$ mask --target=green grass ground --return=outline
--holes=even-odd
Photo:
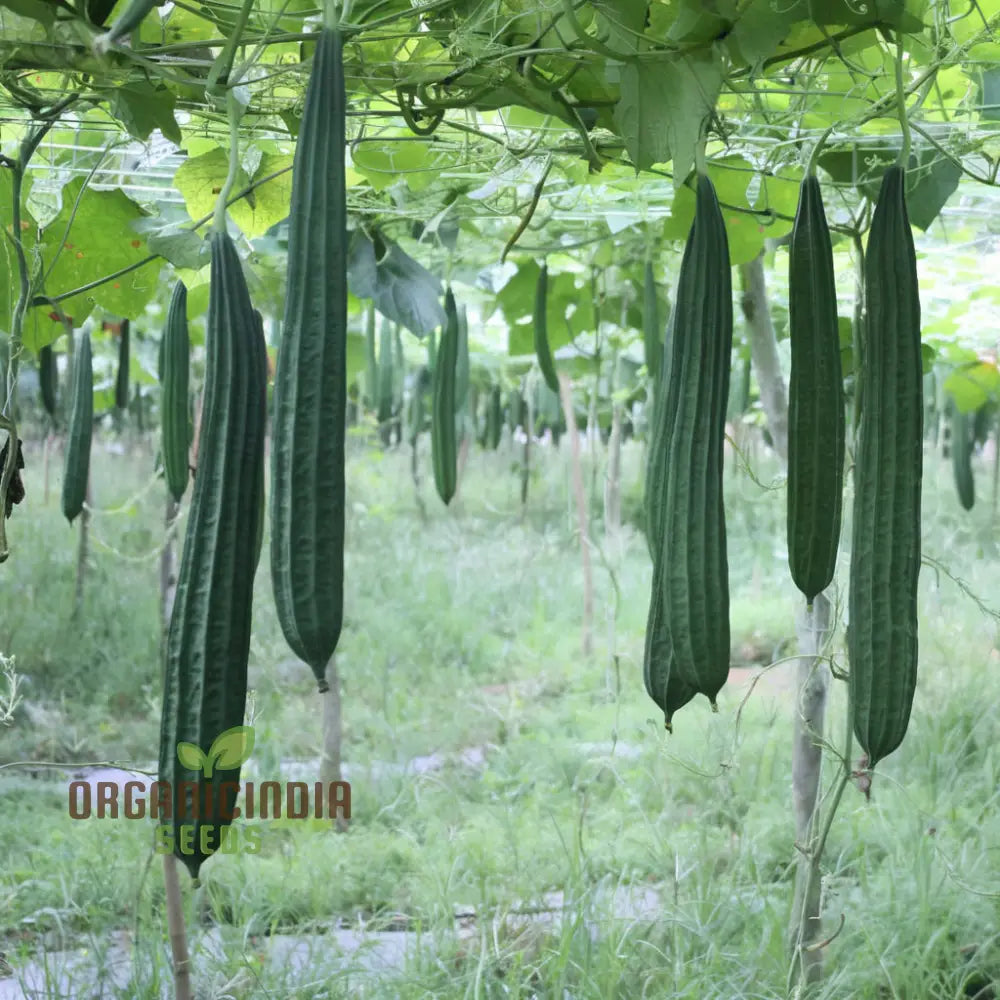
[[[669,737],[641,685],[641,655],[650,573],[644,538],[627,525],[618,546],[605,540],[601,518],[602,467],[595,482],[595,652],[580,656],[581,572],[564,456],[547,455],[521,518],[517,451],[473,452],[453,511],[439,504],[423,457],[425,521],[415,498],[407,452],[378,453],[359,440],[350,457],[345,627],[338,654],[344,701],[344,757],[351,769],[353,817],[349,833],[336,835],[321,823],[260,821],[261,852],[212,858],[196,891],[182,872],[194,945],[212,927],[223,947],[197,965],[206,997],[244,970],[239,996],[338,997],[768,998],[786,996],[785,934],[796,858],[789,777],[793,662],[770,666],[738,715],[747,684],[730,683],[714,716],[702,698],[681,712]],[[43,761],[148,763],[156,756],[160,691],[157,547],[161,541],[164,487],[148,481],[153,459],[148,443],[131,443],[125,454],[97,451],[94,478],[96,514],[82,615],[72,621],[76,536],[58,511],[58,467],[45,505],[37,462],[27,470],[28,500],[9,523],[13,553],[3,575],[0,652],[15,656],[25,700],[0,735],[0,765],[0,785],[0,949],[15,968],[49,951],[84,944],[96,953],[124,932],[136,957],[136,977],[120,996],[156,996],[168,976],[161,878],[147,823],[68,819],[63,784],[42,779]],[[851,786],[833,825],[824,865],[824,911],[829,929],[844,926],[828,949],[822,998],[989,998],[1000,994],[1000,725],[992,692],[1000,660],[997,617],[983,612],[952,578],[995,607],[998,551],[988,487],[968,516],[958,506],[947,465],[930,455],[925,486],[925,554],[944,568],[925,567],[921,579],[921,671],[911,728],[902,748],[879,766],[871,803]],[[759,668],[794,652],[795,594],[785,567],[783,491],[765,457],[754,475],[727,473],[734,666]],[[258,579],[251,661],[254,768],[277,777],[284,762],[318,756],[322,719],[311,673],[289,653],[274,618],[265,546]],[[329,931],[339,919],[399,927],[402,915],[427,945],[411,949],[404,969],[358,982],[341,969],[295,987],[255,957],[256,935]],[[481,769],[450,763],[422,774],[374,765],[485,746]],[[638,518],[642,457],[639,444],[625,451],[623,507],[628,520]],[[526,923],[511,912],[551,901],[555,892],[565,905],[562,919]],[[834,683],[828,735],[839,746],[844,728],[844,684]],[[614,912],[626,893],[655,892],[655,911]],[[455,910],[479,915],[456,923]]]

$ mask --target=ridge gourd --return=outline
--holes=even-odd
[[[728,677],[730,648],[728,571],[723,493],[723,449],[733,333],[731,269],[725,226],[715,190],[707,175],[698,173],[695,216],[683,254],[654,415],[655,422],[646,499],[648,532],[654,568],[644,659],[644,676],[648,693],[664,712],[668,730],[672,714],[698,693],[706,694],[715,709],[717,695]]]
[[[850,666],[849,691],[853,728],[872,768],[900,745],[907,729],[917,677],[917,588],[921,557],[920,520],[923,453],[923,381],[920,326],[920,305],[914,244],[906,206],[904,169],[896,164],[885,171],[872,219],[865,258],[864,289],[866,309],[860,371],[862,404],[854,471],[855,489],[849,595],[848,649]]]
[[[339,640],[343,618],[347,308],[347,233],[345,151],[346,100],[341,32],[325,26],[318,36],[295,153],[289,221],[288,275],[282,336],[275,373],[271,492],[271,561],[273,590],[280,626],[291,649],[312,668],[321,692],[328,690],[325,671]]]

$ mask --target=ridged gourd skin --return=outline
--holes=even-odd
[[[738,370],[734,373],[735,377],[731,379],[729,401],[727,409],[727,421],[738,423],[749,409],[751,381],[751,361],[749,357],[745,357],[739,360]]]
[[[73,391],[66,445],[61,503],[64,516],[71,522],[82,512],[88,483],[93,421],[93,375],[91,342],[89,332],[85,329],[81,335],[74,360],[73,377]]]
[[[319,32],[296,148],[289,222],[288,275],[283,327],[274,380],[271,495],[271,560],[272,582],[279,622],[290,648],[312,668],[321,692],[328,690],[325,671],[339,640],[343,618],[347,306],[347,232],[345,150],[345,92],[341,33],[326,27]]]
[[[716,697],[728,678],[730,650],[728,568],[723,490],[723,455],[733,333],[731,269],[725,225],[713,185],[706,175],[698,174],[695,218],[685,247],[665,349],[664,364],[651,446],[663,454],[649,464],[655,471],[647,498],[647,526],[656,553],[648,628],[647,646],[660,662],[646,663],[644,672],[669,725],[671,714],[695,693],[703,693],[716,708]]]
[[[787,512],[788,561],[793,580],[811,607],[814,598],[830,585],[835,572],[841,530],[846,421],[832,246],[818,179],[810,174],[802,181],[789,252],[789,324],[791,359],[789,390]]]
[[[425,423],[425,394],[431,380],[428,366],[424,365],[419,368],[414,376],[408,410],[408,439],[411,446],[415,447]]]
[[[662,600],[651,599],[646,628],[643,665],[646,692],[663,712],[666,731],[673,732],[673,715],[693,699],[698,692],[683,681],[672,667],[672,653],[669,633],[665,626]],[[652,590],[653,595],[662,594],[663,586],[662,573],[659,567],[654,567]]]
[[[373,411],[377,411],[377,406],[379,386],[379,375],[376,312],[374,304],[370,304],[366,311],[365,332],[365,352],[366,366],[364,384],[364,402],[367,408]]]
[[[379,342],[377,366],[377,418],[384,442],[388,440],[393,413],[394,395],[394,353],[393,332],[388,320],[383,319],[379,333]]]
[[[130,323],[129,319],[123,319],[120,324],[119,347],[119,355],[115,386],[115,406],[118,410],[127,408],[129,400],[130,333]]]
[[[854,470],[855,492],[850,573],[848,642],[850,703],[854,730],[872,768],[896,749],[905,737],[916,683],[918,654],[917,591],[921,556],[920,519],[923,452],[923,382],[920,327],[920,307],[915,252],[905,201],[905,172],[895,165],[885,172],[872,219],[865,259],[864,286],[866,312],[860,371],[862,406]]]
[[[160,740],[159,781],[170,789],[174,851],[195,879],[204,860],[219,848],[223,828],[229,825],[238,793],[240,767],[214,770],[210,778],[181,764],[176,753],[179,741],[195,744],[206,754],[219,734],[244,723],[256,554],[254,548],[263,498],[259,489],[263,466],[267,397],[267,350],[252,308],[239,257],[229,235],[215,231],[210,235],[211,261],[206,343],[207,355],[198,460],[173,609],[167,637],[164,693]],[[193,827],[193,851],[185,853],[183,827]],[[191,818],[194,804],[205,805],[209,788],[212,807]]]
[[[654,382],[658,381],[662,365],[663,351],[663,331],[660,324],[656,285],[652,261],[646,261],[644,269],[643,302],[643,313],[642,317],[645,361],[648,370]]]
[[[259,470],[257,484],[258,498],[259,496],[257,525],[254,543],[254,558],[253,565],[255,573],[258,566],[263,543],[266,514],[266,498],[265,463],[261,462]],[[269,367],[267,359],[267,342],[264,327],[263,315],[255,307],[253,311],[256,323],[256,336],[264,348],[265,364],[269,372]],[[266,384],[267,372],[264,379]]]
[[[50,418],[56,417],[58,375],[55,355],[51,345],[46,345],[39,350],[39,374],[40,388],[43,405]]]
[[[457,365],[459,338],[457,309],[452,290],[448,286],[445,297],[445,312],[446,320],[437,349],[432,379],[432,424],[431,428],[432,462],[436,489],[443,502],[449,505],[457,487],[457,454],[455,404]]]
[[[189,475],[189,453],[191,434],[189,410],[190,344],[187,316],[187,290],[183,282],[177,281],[172,292],[162,339],[163,357],[161,376],[161,447],[165,477],[169,492],[175,501],[179,502],[186,491]]]
[[[973,423],[972,414],[962,412],[955,406],[952,412],[951,424],[950,447],[953,471],[959,501],[965,510],[970,510],[974,507],[975,497],[974,479],[971,462],[973,447]]]
[[[491,387],[487,408],[486,433],[486,444],[487,448],[494,451],[498,449],[502,434],[503,416],[502,390],[498,384]]]
[[[558,378],[548,336],[547,323],[548,277],[547,265],[543,260],[537,280],[533,314],[533,328],[534,344],[538,363],[546,385],[555,393],[559,392]]]
[[[666,423],[663,412],[664,394],[662,390],[653,392],[652,416],[649,431],[649,442],[646,458],[644,506],[647,544],[654,566],[658,559],[662,545],[662,519],[664,511],[663,502],[666,496],[665,465],[665,450],[663,444]],[[660,372],[666,367],[668,346],[673,336],[673,328],[677,314],[674,310],[668,323],[661,353]]]
[[[458,309],[458,347],[456,365],[455,408],[456,414],[463,413],[468,402],[470,389],[470,363],[467,306],[463,303]]]

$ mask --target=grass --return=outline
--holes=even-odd
[[[424,456],[426,520],[421,519],[404,453],[379,453],[358,440],[349,460],[346,626],[337,655],[344,696],[344,758],[351,765],[353,825],[343,836],[316,822],[243,821],[235,825],[242,838],[252,822],[261,840],[259,853],[220,855],[206,863],[200,889],[184,888],[200,985],[206,996],[355,997],[752,998],[786,996],[785,937],[796,857],[789,793],[793,663],[771,666],[736,718],[746,688],[732,682],[714,716],[702,700],[681,711],[669,738],[642,688],[640,662],[650,571],[644,538],[627,525],[619,546],[604,540],[598,491],[592,510],[595,539],[595,653],[581,657],[579,553],[564,461],[549,454],[533,480],[528,512],[521,517],[516,451],[472,452],[455,510],[446,511],[434,497]],[[903,747],[878,768],[871,802],[849,787],[831,831],[824,864],[824,912],[833,940],[818,998],[993,998],[1000,990],[1000,721],[986,692],[999,656],[997,618],[981,612],[962,587],[993,602],[998,552],[988,496],[967,516],[957,505],[948,467],[930,455],[925,493],[925,551],[948,571],[921,573],[921,674],[911,727]],[[97,515],[82,614],[72,621],[76,536],[58,512],[58,475],[47,505],[33,463],[25,476],[30,498],[9,523],[13,554],[5,568],[0,652],[15,657],[24,700],[0,735],[0,762],[116,760],[145,765],[156,756],[160,691],[157,545],[162,537],[163,484],[150,484],[151,444],[134,440],[95,451],[95,506],[125,510]],[[115,934],[126,933],[136,961],[122,997],[158,996],[168,976],[160,866],[152,864],[149,823],[69,819],[62,785],[36,778],[37,764],[0,769],[0,948],[14,967],[81,945],[99,956]],[[794,652],[796,598],[785,568],[783,492],[727,475],[734,666],[763,664]],[[322,725],[312,675],[288,651],[274,617],[265,547],[257,584],[250,672],[257,773],[278,778],[286,761],[317,756]],[[365,976],[359,958],[334,963],[337,920],[420,930],[401,967]],[[472,746],[488,748],[481,771],[450,763],[425,774],[374,766]],[[259,958],[283,934],[318,934],[304,973]],[[642,451],[633,443],[625,451],[623,509],[639,519]],[[828,731],[836,746],[844,727],[844,685],[833,684]],[[652,908],[622,912],[623,896],[654,892]],[[529,920],[520,911],[554,903],[562,912]],[[753,464],[761,484],[777,475],[762,454]]]

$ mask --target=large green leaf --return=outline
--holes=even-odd
[[[553,351],[570,342],[573,336],[593,331],[594,319],[593,307],[590,297],[589,278],[566,271],[558,272],[550,270],[548,277],[546,306],[549,344]],[[497,301],[509,328],[508,354],[512,356],[534,354],[534,330],[531,319],[540,267],[533,259],[521,262],[517,272],[498,293]]]
[[[84,187],[84,178],[76,178],[63,188],[61,213],[46,227],[43,235],[44,293],[50,296],[56,296],[101,279],[143,260],[150,254],[144,238],[134,226],[144,216],[142,210],[120,190],[107,191]],[[97,305],[118,316],[133,319],[141,315],[158,288],[160,261],[154,261],[129,273],[102,283],[86,292],[62,301],[61,308],[78,327]],[[62,326],[51,318],[52,308],[45,306],[32,310],[24,342],[35,351],[62,333]]]
[[[351,292],[359,298],[373,298],[376,307],[382,315],[406,328],[419,337],[423,337],[444,324],[445,316],[441,301],[442,293],[440,280],[394,243],[380,239],[378,251],[370,238],[359,228],[350,242],[348,264],[348,279]]]
[[[1000,398],[1000,372],[995,362],[978,361],[957,368],[948,375],[944,382],[944,388],[953,398],[958,409],[964,413],[976,411],[992,398]]]
[[[165,137],[180,146],[182,140],[181,132],[174,116],[176,96],[165,84],[155,85],[146,80],[133,80],[114,88],[110,102],[111,112],[125,127],[132,136],[141,140],[147,140],[155,128],[159,129]]]
[[[621,97],[615,109],[615,119],[633,164],[638,171],[672,159],[675,187],[686,179],[694,162],[694,153],[703,123],[714,107],[722,82],[722,64],[708,53],[693,53],[675,62],[637,62],[626,65],[621,74]]]
[[[956,189],[962,174],[961,166],[933,148],[923,148],[911,154],[908,165],[906,189],[908,214],[912,223],[924,231],[928,229]],[[833,149],[820,154],[819,163],[835,181],[845,184],[853,184],[872,201],[876,200],[884,171],[899,158],[899,142],[875,146],[867,144],[849,149]]]
[[[291,190],[291,173],[292,157],[264,152],[252,179],[257,181],[281,171],[280,175],[262,184],[230,206],[228,212],[235,223],[250,240],[261,235],[288,216]],[[228,153],[219,147],[187,160],[177,169],[173,184],[184,198],[188,212],[193,220],[200,219],[213,212],[218,195],[228,173]],[[234,193],[247,187],[251,180],[242,168],[237,172]]]

